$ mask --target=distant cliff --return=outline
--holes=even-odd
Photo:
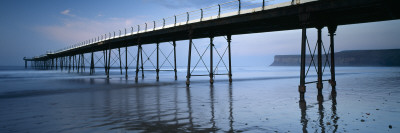
[[[335,53],[335,62],[336,66],[400,66],[400,49],[391,49],[387,50],[355,50],[343,51]],[[300,64],[300,55],[276,55],[274,58],[274,62],[270,65],[273,66],[299,66]],[[307,54],[306,59],[306,65],[308,65],[309,64],[311,60],[311,56]],[[322,60],[323,66],[325,63],[326,57],[324,54]],[[316,55],[314,59],[316,66],[317,64],[317,56]],[[330,55],[328,55],[328,59],[330,60]]]

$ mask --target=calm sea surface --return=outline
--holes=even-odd
[[[86,74],[79,74],[72,72],[49,70],[45,71],[25,69],[18,67],[0,67],[0,132],[36,132],[40,133],[49,132],[181,132],[299,132],[307,131],[312,132],[400,132],[400,67],[337,67],[337,82],[336,93],[332,93],[332,87],[324,81],[323,96],[317,96],[316,84],[308,84],[304,103],[299,101],[298,87],[299,83],[299,67],[233,67],[233,83],[229,84],[227,76],[216,76],[214,85],[210,85],[207,77],[192,77],[190,89],[185,86],[186,68],[181,66],[178,70],[178,80],[174,81],[174,74],[170,71],[161,71],[159,83],[155,79],[155,72],[145,71],[144,80],[140,76],[138,84],[134,82],[134,70],[129,70],[129,79],[125,80],[118,69],[112,70],[111,79],[105,79],[104,69],[96,69],[96,75],[88,75],[88,68]],[[306,81],[316,81],[315,70],[311,68]],[[207,70],[201,68],[195,73],[202,74],[207,74]],[[330,79],[328,67],[324,74],[324,79]]]

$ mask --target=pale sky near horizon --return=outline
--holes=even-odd
[[[54,51],[99,35],[159,19],[194,10],[226,2],[232,0],[124,0],[118,1],[88,0],[84,1],[68,0],[2,0],[0,3],[0,30],[0,66],[20,66],[24,65],[22,58],[36,56],[46,53],[46,51]],[[233,66],[266,66],[272,63],[274,55],[281,54],[300,54],[301,30],[286,31],[240,35],[232,36],[232,52]],[[351,50],[382,49],[400,49],[400,20],[351,25],[339,26],[336,35],[336,51]],[[186,66],[187,60],[187,41],[179,41],[176,48],[179,52],[178,65]],[[307,33],[311,44],[315,44],[316,34],[316,29],[308,29]],[[329,45],[328,33],[326,27],[323,30],[323,38],[325,45]],[[221,47],[227,43],[220,37],[215,40],[216,47]],[[200,44],[207,44],[209,39],[199,39],[194,42]],[[292,1],[290,0],[276,0],[279,1]]]

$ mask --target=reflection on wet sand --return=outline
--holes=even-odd
[[[338,128],[338,121],[339,117],[337,116],[336,109],[337,102],[336,101],[336,89],[334,88],[333,87],[329,98],[332,102],[331,107],[331,113],[333,113],[329,116],[327,115],[325,116],[326,111],[323,104],[324,102],[324,97],[322,93],[318,93],[317,97],[318,105],[318,126],[320,129],[320,131],[318,131],[318,128],[313,131],[316,132],[322,132],[320,133],[329,132],[336,132]],[[307,127],[308,129],[309,119],[311,118],[308,118],[307,113],[307,104],[305,100],[303,99],[302,98],[299,102],[300,112],[301,110],[301,116],[300,121],[302,125],[302,131],[305,133],[307,133],[308,132]],[[328,120],[328,122],[324,122],[324,118],[327,117],[325,120]],[[329,128],[329,130],[330,131],[326,131],[327,129],[325,128]],[[331,128],[333,125],[333,130],[331,130]],[[330,119],[332,122],[332,123],[329,121]]]
[[[104,99],[101,103],[102,109],[95,105],[96,101],[91,105],[93,112],[92,117],[96,125],[90,126],[104,128],[111,130],[115,129],[120,130],[154,132],[168,131],[175,132],[214,132],[219,131],[234,132],[243,130],[234,129],[233,89],[231,85],[224,87],[216,87],[212,85],[204,89],[209,89],[209,91],[204,93],[208,95],[205,102],[209,103],[209,107],[199,107],[197,99],[193,101],[192,91],[197,91],[190,88],[180,88],[174,84],[173,90],[164,90],[160,85],[153,88],[134,88],[121,90],[118,94],[111,90],[106,90],[101,92]],[[299,101],[300,115],[301,113],[300,122],[302,126],[301,131],[306,132],[337,132],[338,128],[338,117],[336,111],[336,92],[333,88],[330,95],[327,100],[331,100],[331,111],[327,110],[323,94],[318,94],[315,108],[311,105],[307,105],[307,103],[304,99]],[[228,102],[229,106],[225,107],[226,121],[221,123],[221,120],[215,112],[220,110],[221,104],[217,102],[222,97],[216,97],[218,93],[222,92],[218,90],[222,90],[226,94],[224,98]],[[310,109],[314,109],[317,111],[317,120],[312,120],[306,113],[310,113]],[[196,97],[200,96],[196,93]]]
[[[233,96],[232,92],[233,94],[232,89],[232,84],[230,84],[229,87],[229,124],[230,128],[229,132],[233,132],[234,131],[233,128],[233,121],[234,123],[233,114],[233,99],[232,94]]]
[[[303,99],[299,101],[299,105],[301,112],[301,117],[300,121],[302,125],[302,131],[305,133],[307,133],[308,117],[307,119],[307,105],[305,100]]]
[[[214,119],[215,119],[214,108],[214,86],[212,85],[210,85],[210,101],[211,107],[210,105],[211,109],[211,121],[212,125],[211,130],[215,131],[216,129],[215,123],[216,125],[216,123]]]
[[[129,89],[123,90],[124,95],[116,95],[111,91],[107,91],[101,92],[105,99],[101,101],[91,101],[91,114],[92,122],[96,124],[89,127],[105,128],[109,130],[128,130],[150,132],[159,132],[163,131],[178,132],[215,132],[220,130],[221,128],[217,127],[217,123],[215,113],[216,103],[214,86],[210,86],[209,91],[209,106],[210,112],[203,112],[200,110],[193,110],[191,91],[191,88],[185,88],[186,94],[182,96],[179,92],[180,88],[177,87],[169,94],[162,95],[169,92],[162,91],[162,87],[156,87],[150,91],[148,90],[150,89],[134,88],[134,92]],[[223,98],[229,100],[229,112],[227,124],[229,123],[228,132],[234,132],[233,125],[234,121],[233,110],[233,97],[232,86],[229,86],[228,91],[228,98]],[[195,120],[204,119],[208,118],[202,118],[196,114],[196,118],[194,118],[194,111],[197,113],[203,113],[210,114],[209,121],[210,127],[205,127]],[[100,108],[95,104],[99,102],[103,106]],[[185,98],[185,101],[183,102],[180,98]]]

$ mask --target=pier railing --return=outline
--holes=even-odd
[[[300,4],[299,0],[234,0],[227,2],[211,6],[204,8],[183,13],[153,21],[147,22],[143,24],[129,27],[124,29],[103,34],[98,36],[55,51],[39,56],[40,57],[44,56],[48,54],[55,54],[63,52],[85,46],[97,43],[104,41],[137,34],[142,33],[179,26],[194,23],[211,20],[238,15],[252,13],[275,8],[293,5],[296,4]],[[301,2],[304,3],[317,0],[302,0]]]

